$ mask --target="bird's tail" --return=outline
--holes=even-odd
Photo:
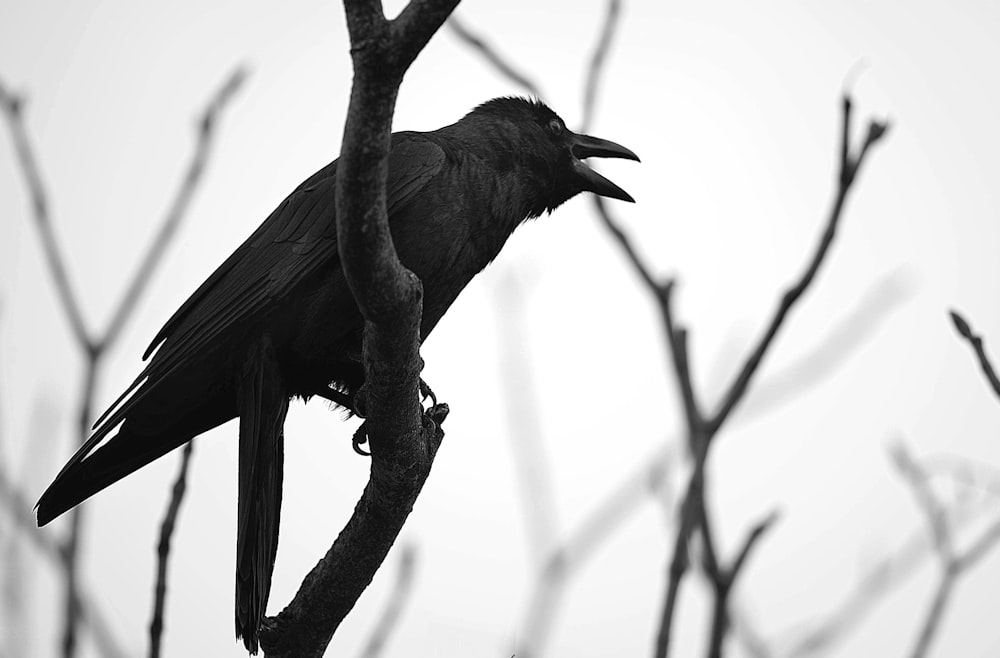
[[[41,527],[93,495],[205,431],[233,417],[232,404],[219,399],[219,394],[203,383],[177,380],[162,382],[139,397],[125,402],[122,413],[126,418],[103,423],[67,464],[37,502],[37,521]],[[105,438],[120,423],[118,430],[110,439]]]
[[[251,348],[244,363],[242,380],[238,385],[238,408],[240,421],[237,564],[235,621],[237,638],[242,638],[248,651],[257,654],[259,644],[258,633],[267,605],[277,547],[282,490],[283,464],[283,424],[288,408],[288,396],[283,389],[275,358],[269,340],[265,337],[261,343]]]

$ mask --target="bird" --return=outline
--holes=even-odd
[[[142,356],[148,363],[133,382],[94,424],[92,434],[59,472],[36,504],[38,526],[44,525],[124,477],[218,425],[239,417],[235,633],[252,655],[257,652],[277,548],[282,493],[284,422],[290,399],[320,397],[356,413],[356,397],[365,380],[362,358],[363,318],[350,291],[338,255],[335,203],[336,159],[302,182],[168,319]],[[424,296],[419,338],[424,341],[466,285],[494,259],[518,225],[552,211],[582,191],[632,203],[631,195],[584,163],[588,157],[639,159],[632,151],[616,143],[571,131],[555,112],[538,99],[508,96],[485,101],[453,124],[428,132],[398,132],[391,135],[386,188],[389,231],[401,262],[421,280]]]

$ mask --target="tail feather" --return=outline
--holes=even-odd
[[[236,415],[231,399],[217,391],[213,394],[209,387],[186,381],[163,382],[132,408],[124,407],[127,416],[115,435],[96,448],[115,426],[105,424],[83,445],[41,496],[36,506],[38,526],[43,526],[88,498],[203,432],[225,422]]]
[[[283,478],[283,424],[288,408],[289,396],[285,393],[269,341],[265,339],[251,349],[244,363],[242,380],[238,384],[238,409],[240,417],[238,523],[235,618],[237,638],[242,638],[248,651],[254,654],[258,651],[258,631],[266,609],[277,548]]]

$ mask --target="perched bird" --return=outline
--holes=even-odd
[[[334,195],[337,164],[335,160],[301,183],[166,322],[142,357],[152,359],[124,394],[96,421],[93,434],[67,463],[37,503],[38,525],[44,525],[99,491],[204,432],[239,416],[238,530],[236,568],[236,633],[252,654],[258,650],[258,629],[265,611],[276,553],[282,490],[283,425],[290,398],[320,396],[354,410],[353,398],[365,380],[361,357],[364,322],[346,282],[338,257]],[[401,262],[420,278],[424,289],[421,340],[426,338],[465,286],[494,259],[517,226],[585,191],[630,202],[634,201],[625,191],[581,162],[588,157],[639,159],[632,151],[612,142],[571,132],[553,111],[539,101],[508,97],[487,101],[453,124],[432,132],[393,133],[388,163],[387,199],[390,231]]]

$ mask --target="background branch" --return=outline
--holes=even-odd
[[[455,14],[448,19],[448,25],[461,42],[484,58],[498,72],[516,85],[522,88],[532,96],[543,99],[544,95],[536,83],[531,80],[529,76],[519,71],[509,63],[507,59],[491,46],[484,38],[473,31],[461,20]]]
[[[403,547],[399,560],[396,580],[385,609],[377,621],[374,631],[365,647],[361,653],[361,658],[378,658],[383,652],[388,640],[399,621],[411,594],[416,566],[416,559],[417,551],[413,545],[408,544]]]
[[[950,315],[957,332],[969,342],[975,353],[983,373],[995,394],[1000,398],[1000,381],[986,353],[983,342],[980,336],[974,333],[967,321],[957,312],[957,311],[951,310]]]
[[[34,223],[38,227],[47,264],[53,276],[59,300],[66,314],[77,344],[84,357],[84,376],[77,411],[78,444],[82,444],[90,434],[97,383],[104,362],[103,357],[113,346],[153,273],[167,244],[184,215],[190,199],[197,188],[209,157],[213,128],[220,113],[239,87],[245,73],[239,69],[231,75],[209,102],[200,122],[196,150],[178,194],[145,258],[131,281],[104,334],[99,336],[92,335],[85,327],[77,298],[70,287],[65,260],[58,248],[55,233],[48,210],[49,205],[37,164],[26,133],[21,113],[23,101],[11,93],[0,82],[0,103],[13,135],[18,157],[31,198]],[[78,556],[83,518],[81,506],[69,511],[69,529],[60,549],[65,587],[62,656],[72,658],[77,650],[77,622],[84,612],[79,607]]]

